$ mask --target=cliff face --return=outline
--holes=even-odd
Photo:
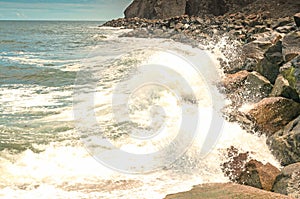
[[[125,10],[125,18],[131,18],[135,17],[151,19],[159,19],[172,17],[181,15],[185,14],[190,15],[198,15],[208,14],[217,15],[221,15],[225,13],[230,9],[239,6],[243,6],[248,4],[251,0],[134,0],[130,6]]]
[[[125,14],[124,12],[126,18],[131,18],[135,17],[151,19],[167,18],[179,15],[181,15],[185,14],[186,4],[186,0],[134,0],[131,4],[125,11]]]
[[[209,14],[214,15],[222,15],[228,12],[230,13],[241,12],[249,14],[258,12],[263,11],[269,11],[272,17],[276,17],[277,18],[287,16],[299,12],[300,4],[300,0],[133,0],[132,4],[125,10],[125,18],[131,18],[135,17],[151,19],[163,19],[186,14],[192,16],[190,15],[200,16]]]

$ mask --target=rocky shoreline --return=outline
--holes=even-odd
[[[269,164],[264,165],[260,162],[253,160],[246,154],[240,153],[233,147],[228,150],[228,161],[221,166],[225,174],[232,182],[286,195],[300,199],[300,95],[300,13],[291,16],[280,18],[273,18],[272,13],[265,11],[254,14],[249,14],[240,12],[234,13],[226,13],[220,16],[191,16],[185,15],[164,19],[123,18],[107,22],[102,26],[119,27],[133,30],[122,37],[166,38],[185,43],[213,52],[218,48],[216,44],[223,38],[234,47],[234,54],[228,53],[228,49],[218,49],[228,58],[219,60],[225,76],[220,84],[220,89],[232,102],[225,110],[227,119],[231,121],[237,121],[250,133],[254,131],[267,136],[267,143],[275,157],[279,160],[283,167],[282,171]],[[212,198],[211,193],[201,190],[201,186],[183,195],[170,196],[166,198]],[[254,190],[250,191],[257,196],[251,198],[289,198],[282,196],[267,194],[258,195],[259,191]],[[242,193],[243,187],[233,184],[227,186],[236,188],[229,193]],[[253,105],[249,107],[243,107],[245,103]],[[214,198],[227,198],[219,196]],[[219,185],[214,185],[217,190]]]

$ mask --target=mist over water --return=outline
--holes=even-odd
[[[116,37],[126,30],[98,28],[96,22],[0,22],[0,168],[0,197],[7,198],[150,198],[162,198],[167,194],[190,189],[194,184],[213,182],[227,182],[220,168],[220,164],[225,161],[226,149],[233,145],[241,151],[250,151],[251,157],[263,162],[269,162],[276,166],[280,166],[269,151],[265,143],[266,138],[246,133],[237,124],[224,121],[221,132],[213,138],[216,142],[211,143],[215,145],[205,157],[201,148],[206,144],[202,141],[213,132],[208,131],[212,121],[212,111],[216,112],[219,118],[222,114],[220,110],[225,100],[215,86],[222,72],[218,69],[217,56],[170,40],[150,39],[120,38]],[[85,136],[75,127],[83,121],[91,122],[83,119],[89,112],[82,113],[83,118],[77,117],[72,107],[85,102],[86,98],[74,97],[74,94],[81,94],[84,90],[93,96],[93,104],[83,107],[87,110],[93,110],[97,123],[93,130],[100,128],[103,136],[107,138],[117,147],[130,153],[143,154],[160,150],[171,142],[178,133],[181,119],[182,107],[187,108],[187,117],[194,118],[195,105],[199,112],[199,125],[195,132],[195,136],[184,155],[177,157],[172,163],[152,172],[134,174],[125,174],[106,167],[90,154],[97,154],[99,146],[92,138],[88,143],[82,142],[91,135]],[[171,78],[169,73],[159,73],[148,69],[146,64],[156,64],[170,66],[173,70],[178,65],[177,70],[187,81],[195,96],[182,86],[174,74]],[[120,94],[129,93],[130,88],[134,88],[129,100],[130,118],[126,118],[126,113],[120,108],[117,114],[120,120],[116,122],[112,104],[117,107],[128,103],[122,99],[122,95],[113,103],[114,92]],[[146,78],[159,78],[166,80],[162,83],[166,86],[142,84]],[[198,75],[190,68],[178,59],[178,55],[200,68]],[[95,76],[95,89],[90,90],[89,80]],[[137,142],[135,138],[154,134],[154,136]],[[193,130],[187,126],[183,129],[187,135]],[[171,89],[178,91],[184,97],[180,98]],[[130,136],[134,129],[143,129],[134,133],[135,137]],[[158,108],[150,109],[155,105],[159,105],[163,110]],[[160,134],[155,135],[156,130],[162,130]],[[85,122],[84,127],[93,125]],[[95,144],[91,151],[90,144]],[[230,45],[223,41],[222,45]],[[158,159],[156,163],[163,161]],[[154,162],[149,160],[149,164]]]

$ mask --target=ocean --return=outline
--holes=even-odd
[[[228,181],[221,171],[220,165],[225,161],[226,149],[233,145],[242,152],[249,151],[252,157],[265,163],[269,162],[276,166],[280,167],[265,143],[266,137],[247,133],[240,128],[238,124],[228,122],[222,119],[222,109],[228,102],[218,90],[216,86],[222,73],[218,65],[217,59],[220,53],[212,53],[167,39],[127,38],[117,37],[129,30],[99,27],[104,22],[22,21],[0,21],[0,198],[140,198],[163,198],[168,194],[189,190],[196,184]],[[225,38],[219,45],[230,45]]]

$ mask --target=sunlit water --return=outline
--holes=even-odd
[[[278,162],[274,159],[265,143],[265,138],[245,133],[238,124],[224,122],[221,133],[212,136],[216,144],[207,156],[202,155],[203,140],[208,135],[212,119],[211,112],[215,110],[220,118],[221,105],[226,102],[215,86],[221,73],[216,62],[216,55],[169,40],[124,38],[118,38],[125,30],[98,28],[99,22],[0,22],[0,173],[0,198],[162,198],[168,194],[188,190],[195,184],[214,182],[227,182],[220,168],[220,164],[225,161],[226,148],[233,145],[241,151],[250,151],[252,157],[263,162],[269,162],[278,167]],[[158,151],[171,142],[177,134],[184,105],[188,117],[194,119],[196,105],[199,111],[199,125],[195,132],[195,138],[184,154],[170,164],[151,172],[134,174],[126,174],[104,166],[89,154],[98,152],[89,146],[98,142],[92,139],[79,139],[85,136],[75,128],[82,124],[86,127],[94,127],[89,122],[89,111],[78,115],[73,107],[80,106],[87,98],[80,98],[85,88],[89,89],[91,77],[96,87],[86,93],[92,93],[93,104],[83,104],[84,110],[90,110],[95,114],[98,129],[118,148],[131,153],[143,154]],[[164,74],[141,67],[148,64],[166,65],[176,69],[182,78],[187,81],[195,96],[181,86],[181,79],[171,78],[169,73]],[[126,118],[126,114],[121,107],[127,104],[120,94],[132,91],[128,104],[130,111],[130,118]],[[143,84],[144,80],[159,77],[166,80],[160,84]],[[189,60],[195,67],[200,69],[197,75],[190,66],[180,62],[179,57]],[[142,129],[142,133],[151,136],[143,140],[138,140],[128,135],[142,136],[133,129]],[[194,130],[186,126],[183,130],[187,134]],[[150,109],[154,105],[158,105],[164,109]],[[180,91],[181,98],[171,90]],[[219,45],[228,45],[225,40]],[[155,163],[159,163],[163,159],[157,159]],[[120,97],[114,102],[114,96]],[[133,169],[126,173],[135,173]],[[117,107],[117,115],[113,109]],[[138,76],[144,72],[145,76]],[[210,59],[200,60],[204,57]]]

